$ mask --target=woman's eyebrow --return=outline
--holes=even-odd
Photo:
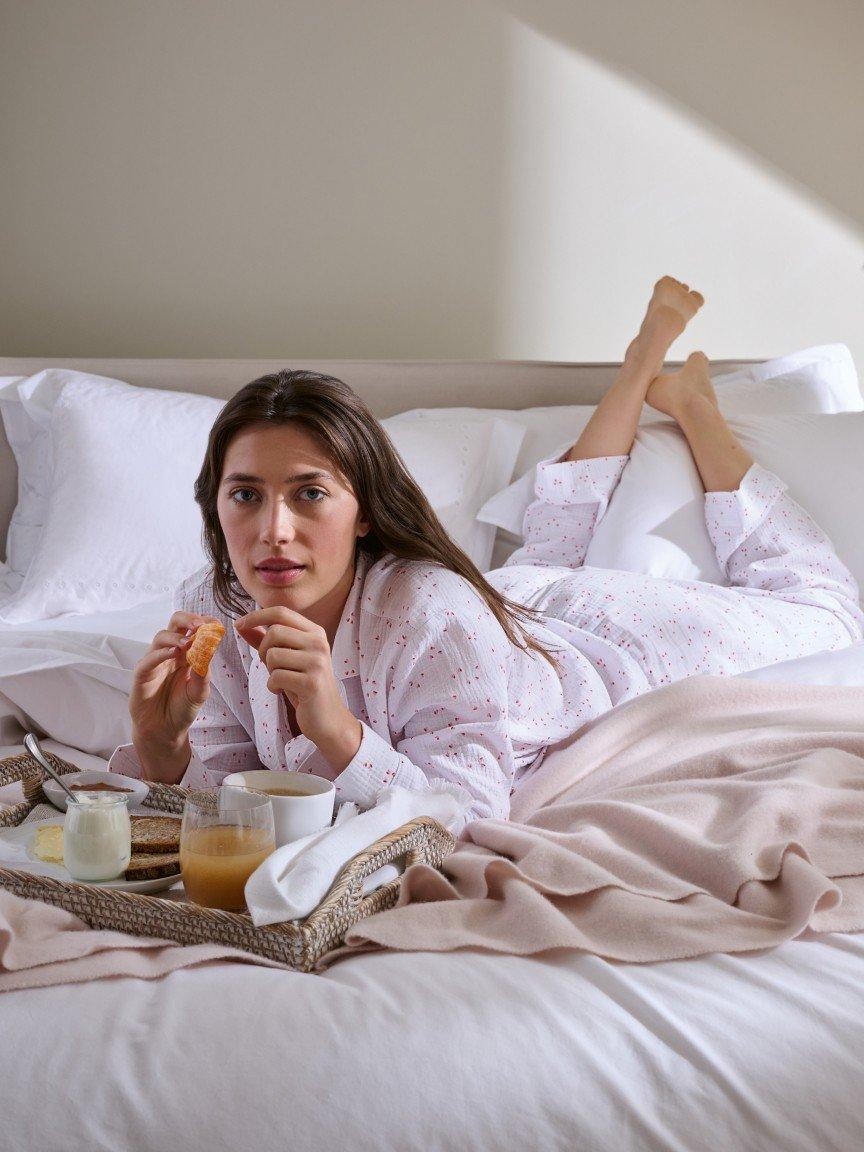
[[[300,482],[306,482],[321,479],[333,479],[332,475],[326,471],[322,470],[317,470],[293,475],[286,478],[284,484],[290,484]],[[234,482],[262,483],[266,482],[261,478],[250,474],[235,472],[226,477],[223,481],[223,484]]]

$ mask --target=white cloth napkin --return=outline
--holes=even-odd
[[[377,840],[418,816],[427,815],[454,831],[463,827],[472,798],[449,791],[423,791],[394,787],[381,792],[374,807],[358,814],[355,804],[342,804],[331,827],[279,848],[267,858],[249,878],[245,887],[246,902],[254,924],[258,926],[304,918],[321,902],[344,864]],[[385,866],[374,877],[382,882],[399,873],[391,866]],[[367,882],[364,891],[376,886]]]

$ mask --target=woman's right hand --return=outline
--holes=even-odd
[[[167,628],[157,633],[144,657],[135,666],[129,706],[132,723],[133,741],[159,748],[169,748],[182,743],[210,692],[210,675],[201,678],[187,663],[186,654],[198,626],[214,618],[178,611],[173,614]]]

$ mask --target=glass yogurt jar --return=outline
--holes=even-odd
[[[68,803],[64,824],[64,865],[74,879],[86,881],[103,881],[118,878],[128,868],[131,856],[131,825],[127,805],[128,799],[126,795],[82,792],[78,794],[78,803]]]

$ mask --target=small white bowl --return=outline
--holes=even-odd
[[[85,769],[78,773],[63,775],[67,783],[83,784],[106,783],[131,790],[126,795],[130,807],[140,805],[149,792],[149,788],[146,783],[118,773],[92,769]],[[49,777],[43,781],[43,791],[47,799],[60,810],[65,811],[68,803],[67,793],[54,781]]]

